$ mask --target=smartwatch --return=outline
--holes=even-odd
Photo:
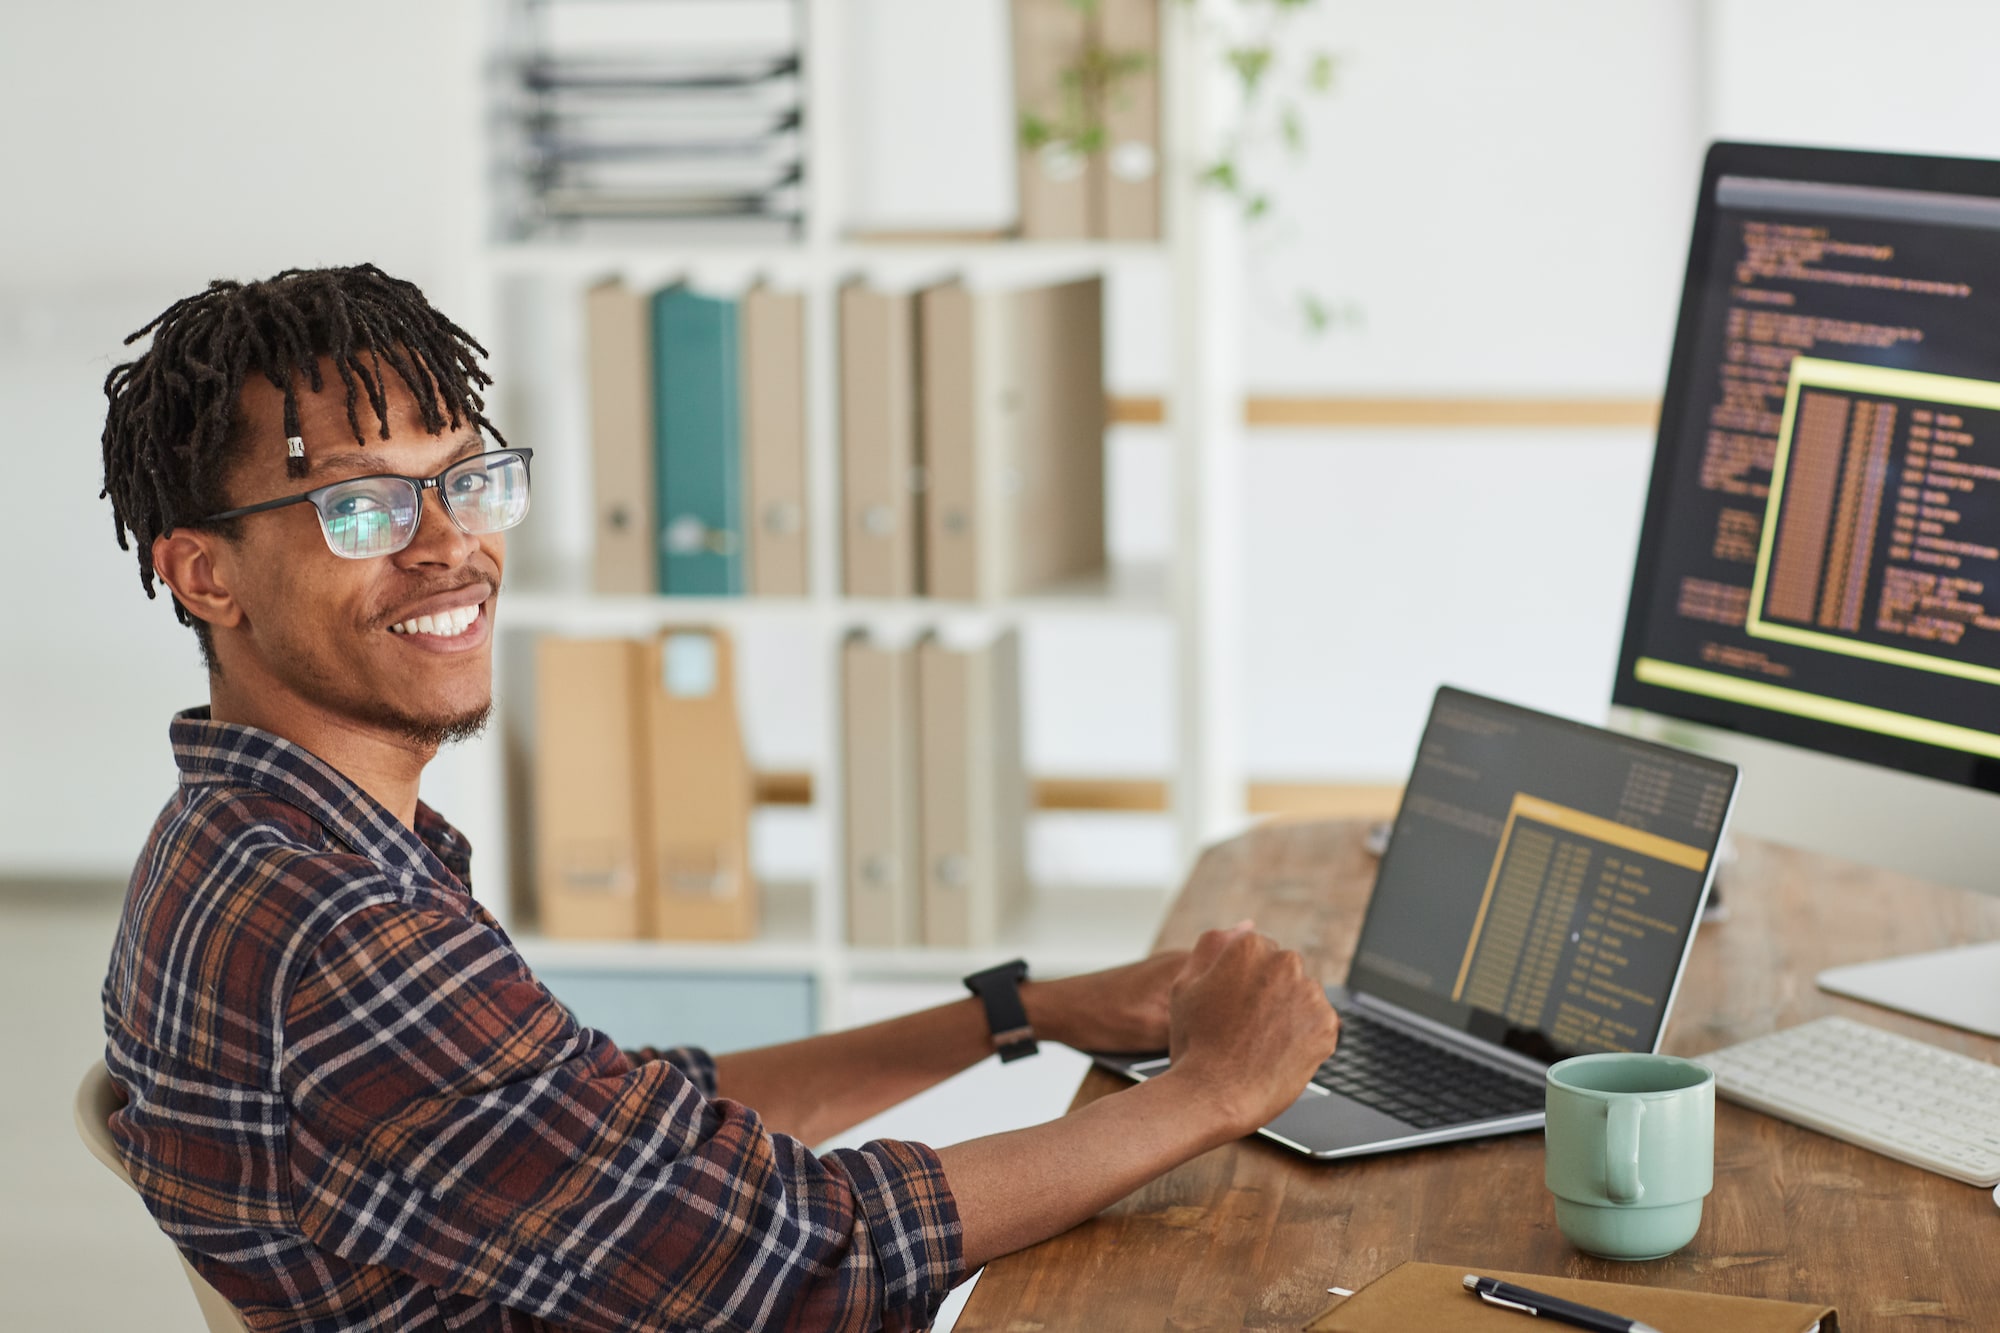
[[[1028,966],[1024,960],[1017,959],[964,977],[964,985],[983,1003],[994,1046],[1003,1062],[1010,1062],[1036,1054],[1038,1047],[1018,986],[1027,976]]]

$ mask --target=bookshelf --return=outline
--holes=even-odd
[[[806,767],[818,829],[819,861],[805,883],[764,882],[764,927],[756,940],[733,944],[557,941],[520,932],[522,951],[539,970],[567,977],[805,978],[818,1026],[844,1022],[847,989],[858,982],[949,979],[1020,951],[1045,975],[1085,970],[1136,958],[1148,945],[1171,890],[1036,884],[1033,908],[989,951],[851,948],[845,941],[837,653],[843,634],[858,625],[890,631],[966,619],[1022,624],[1047,619],[1143,618],[1170,626],[1173,666],[1171,818],[1183,865],[1204,844],[1242,826],[1244,795],[1235,713],[1238,458],[1242,428],[1235,223],[1230,204],[1196,184],[1197,149],[1210,141],[1209,117],[1234,92],[1215,61],[1197,52],[1225,0],[1162,4],[1161,71],[1163,242],[857,241],[845,229],[842,193],[850,135],[843,123],[844,6],[799,3],[805,173],[802,223],[796,241],[619,242],[495,239],[496,197],[484,200],[482,235],[465,249],[466,323],[492,350],[495,418],[511,438],[536,445],[536,513],[511,539],[507,583],[496,620],[496,719],[486,738],[440,756],[428,794],[463,826],[479,851],[477,894],[506,923],[512,922],[532,818],[523,754],[532,741],[532,647],[536,634],[640,635],[670,624],[714,624],[733,631],[772,627],[813,645],[791,683],[825,724]],[[1111,567],[1105,575],[993,603],[853,598],[841,595],[836,290],[855,275],[903,288],[951,275],[1011,286],[1094,273],[1163,283],[1172,302],[1164,426],[1172,453],[1171,553],[1164,564]],[[589,591],[590,490],[581,293],[590,282],[614,273],[639,286],[685,277],[698,289],[739,291],[758,278],[805,295],[809,594],[800,598],[600,596]],[[484,0],[474,8],[481,60],[495,62],[518,40],[523,6],[561,0]]]

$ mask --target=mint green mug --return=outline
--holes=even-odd
[[[1634,1053],[1603,1053],[1564,1059],[1546,1070],[1545,1182],[1555,1198],[1557,1226],[1579,1250],[1613,1260],[1644,1260],[1665,1257],[1691,1241],[1700,1224],[1703,1200],[1713,1188],[1715,1076],[1703,1065],[1677,1057]]]

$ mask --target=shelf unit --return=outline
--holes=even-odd
[[[496,616],[496,724],[486,737],[439,757],[430,788],[479,849],[478,896],[507,922],[510,884],[530,818],[518,761],[527,698],[523,671],[535,633],[641,634],[668,624],[787,625],[811,637],[816,659],[798,669],[798,689],[813,692],[828,727],[810,769],[824,861],[808,884],[767,885],[764,933],[742,944],[520,941],[537,970],[647,972],[680,975],[786,972],[811,977],[818,1024],[842,1022],[844,989],[857,981],[953,977],[1020,950],[1046,975],[1106,966],[1141,955],[1167,902],[1166,892],[1037,886],[1034,909],[991,951],[859,949],[845,944],[837,652],[842,633],[857,625],[899,630],[957,619],[1138,616],[1170,622],[1174,649],[1172,821],[1184,863],[1204,844],[1242,827],[1245,786],[1236,747],[1238,534],[1236,513],[1242,420],[1236,220],[1229,201],[1198,185],[1196,165],[1213,139],[1211,110],[1235,95],[1219,60],[1203,53],[1204,33],[1218,32],[1225,0],[1162,4],[1163,241],[1159,243],[856,243],[842,229],[845,6],[801,3],[806,159],[804,236],[797,244],[611,245],[492,241],[490,231],[467,251],[465,322],[493,352],[494,416],[510,437],[536,446],[537,513],[512,538],[507,585]],[[910,287],[947,274],[1012,285],[1100,271],[1116,276],[1139,265],[1167,282],[1174,308],[1166,413],[1172,458],[1172,552],[1164,567],[1113,568],[1105,577],[994,604],[846,598],[840,594],[836,299],[838,284],[857,274]],[[635,284],[681,279],[736,290],[758,277],[805,294],[810,594],[802,598],[599,597],[588,592],[589,468],[580,296],[588,282],[616,272]],[[479,52],[504,50],[513,0],[481,0]]]

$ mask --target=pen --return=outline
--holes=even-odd
[[[1598,1333],[1659,1333],[1651,1325],[1493,1279],[1468,1274],[1463,1277],[1463,1285],[1486,1303],[1533,1316],[1544,1317]]]

